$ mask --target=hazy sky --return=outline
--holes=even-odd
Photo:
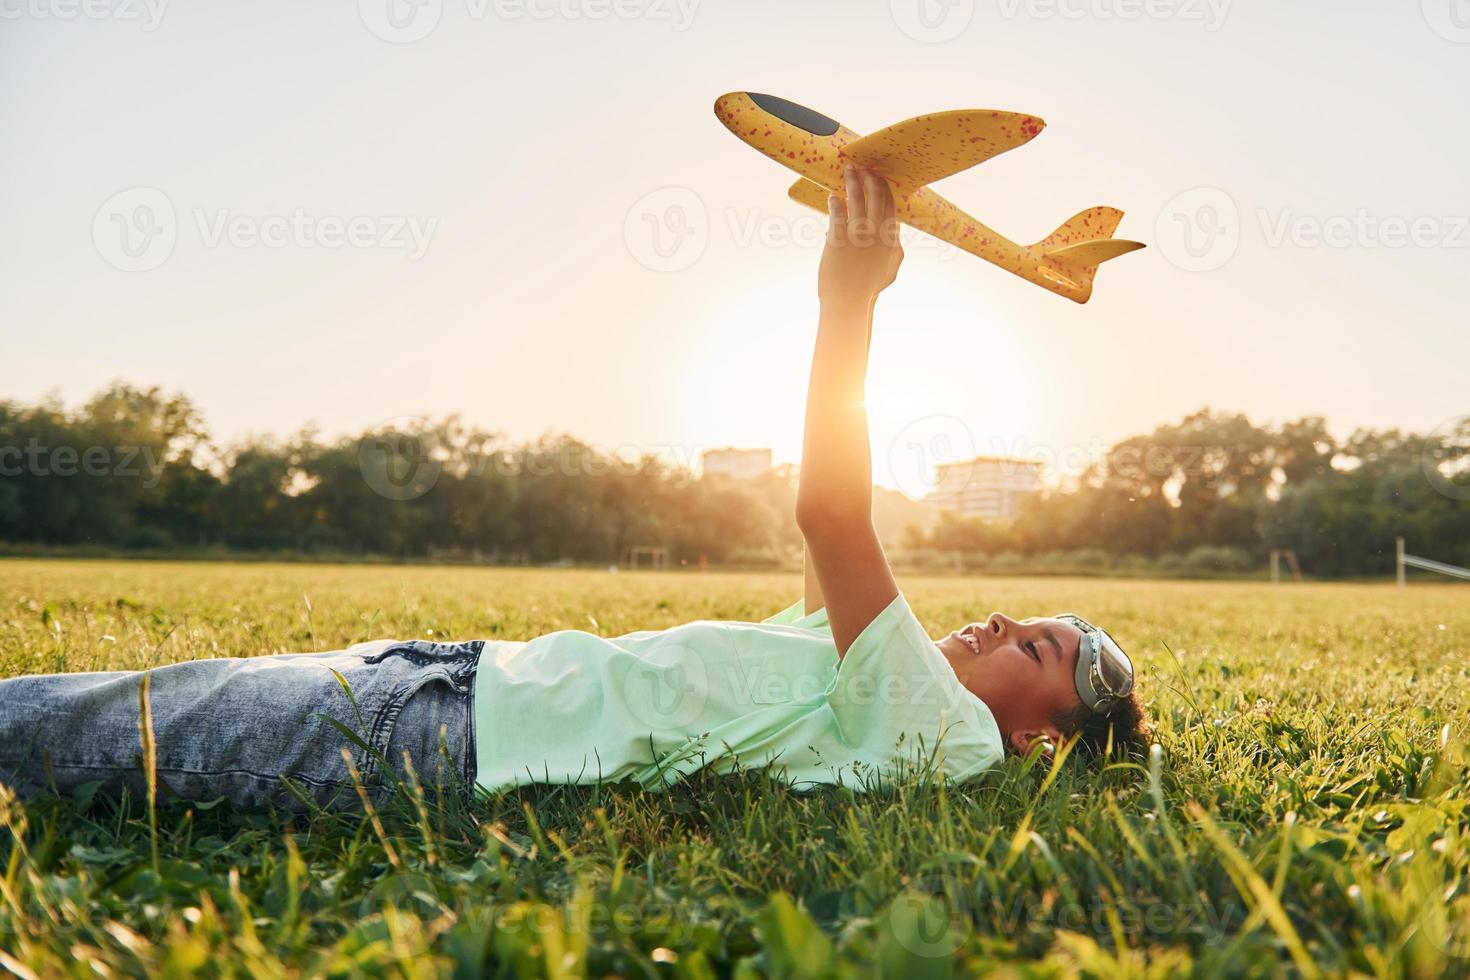
[[[0,398],[34,399],[56,390],[72,405],[114,377],[187,392],[222,440],[316,423],[327,433],[354,431],[397,416],[456,414],[519,438],[564,429],[606,446],[691,455],[716,444],[772,446],[783,460],[798,456],[821,222],[784,198],[791,176],[730,136],[710,112],[717,95],[737,88],[786,96],[867,132],[924,111],[985,107],[1039,114],[1050,127],[1029,145],[938,185],[939,191],[1006,235],[1030,243],[1085,206],[1111,204],[1128,212],[1119,234],[1152,246],[1102,268],[1092,303],[1079,307],[973,258],[914,240],[900,281],[878,308],[870,389],[878,480],[920,492],[904,460],[927,447],[1071,458],[1207,404],[1269,420],[1323,413],[1339,434],[1359,425],[1429,428],[1470,410],[1465,289],[1469,273],[1470,11],[1462,0],[1315,2],[1272,0],[694,0],[251,0],[0,0]]]

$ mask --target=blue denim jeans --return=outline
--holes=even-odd
[[[403,774],[406,751],[423,785],[471,786],[474,776],[473,681],[483,642],[448,643],[378,641],[331,653],[203,660],[152,669],[149,698],[160,796],[205,801],[224,797],[243,805],[274,803],[297,809],[302,803],[282,782],[287,778],[303,794],[322,805],[348,807],[361,805],[342,751],[346,747],[367,791],[379,801],[387,797]],[[63,794],[99,780],[107,791],[145,789],[139,698],[143,671],[21,676],[0,681],[0,779],[25,795],[51,786]],[[361,745],[325,719],[333,719],[360,738]],[[385,774],[380,756],[395,772]]]

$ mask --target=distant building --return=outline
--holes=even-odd
[[[755,479],[766,475],[772,471],[772,449],[749,449],[723,448],[704,451],[702,455],[702,470],[707,475],[713,474],[738,479]]]
[[[969,461],[938,466],[936,485],[926,500],[939,508],[955,511],[965,516],[990,519],[1009,520],[1018,516],[1023,498],[1041,489],[1041,461],[983,456]]]

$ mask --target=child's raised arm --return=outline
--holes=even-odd
[[[880,292],[893,282],[903,258],[893,196],[886,180],[874,173],[850,169],[845,172],[846,202],[834,194],[829,200],[830,225],[819,273],[820,315],[809,386],[796,517],[807,547],[807,583],[816,581],[817,597],[809,584],[806,603],[808,613],[824,602],[839,654],[843,654],[873,618],[891,603],[898,591],[872,522],[871,453],[864,396],[873,307]]]

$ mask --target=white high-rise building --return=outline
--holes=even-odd
[[[740,479],[754,479],[768,474],[772,469],[772,449],[758,449],[722,448],[704,451],[701,458],[703,472],[707,475],[717,475]]]
[[[954,510],[965,516],[1004,520],[1014,519],[1019,513],[1022,499],[1040,490],[1042,465],[1040,461],[988,456],[982,456],[968,461],[941,465],[937,468],[935,489],[926,497],[927,501],[942,509]]]

